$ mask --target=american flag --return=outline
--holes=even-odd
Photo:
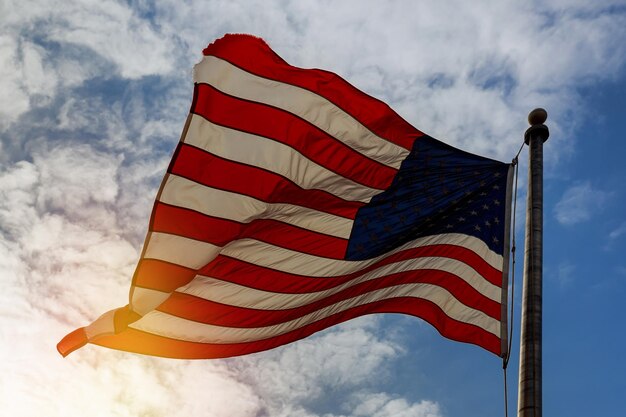
[[[203,60],[194,68],[194,94],[191,109],[180,140],[156,198],[143,251],[132,281],[129,305],[104,314],[92,324],[68,334],[57,346],[63,356],[87,343],[144,354],[181,358],[221,358],[266,350],[304,338],[330,326],[370,313],[406,313],[430,322],[444,337],[478,345],[497,355],[506,355],[506,321],[509,217],[511,165],[460,151],[418,131],[383,103],[358,90],[332,72],[291,67],[262,40],[248,35],[227,35],[206,47]]]

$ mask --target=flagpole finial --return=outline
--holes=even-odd
[[[545,109],[541,108],[536,108],[530,112],[528,116],[528,121],[531,126],[527,130],[525,134],[525,142],[528,146],[531,136],[536,136],[541,137],[543,143],[548,139],[549,135],[549,129],[544,123],[547,119],[547,113]]]
[[[536,108],[530,112],[528,116],[528,121],[531,126],[540,125],[544,124],[547,119],[547,113],[545,109],[541,108]]]

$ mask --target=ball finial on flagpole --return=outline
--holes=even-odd
[[[547,119],[547,113],[545,109],[541,108],[536,108],[529,113],[528,117],[528,121],[531,126],[544,124]]]
[[[541,108],[536,108],[529,113],[528,117],[528,121],[531,126],[527,130],[525,134],[525,142],[528,146],[531,135],[533,136],[541,137],[543,143],[547,140],[549,136],[549,132],[548,128],[544,123],[547,119],[547,113],[545,109]]]

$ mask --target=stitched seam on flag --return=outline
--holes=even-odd
[[[316,76],[319,74],[323,76],[319,78],[329,77],[335,79],[333,83],[343,84],[347,89],[352,89],[355,94],[359,94],[376,103],[383,106],[387,113],[395,119],[394,123],[400,123],[406,125],[403,127],[411,130],[410,134],[419,137],[425,134],[414,127],[396,112],[385,102],[365,92],[360,90],[345,80],[342,76],[327,70],[316,68],[303,68],[292,65],[287,62],[274,51],[267,43],[263,42],[267,49],[262,53],[268,53],[279,60],[282,64],[271,62],[271,69],[277,68],[282,71],[281,65],[287,67],[286,69],[315,74]],[[206,53],[208,46],[203,52],[203,56],[214,56],[228,62],[242,70],[263,78],[288,84],[307,90],[323,97],[340,108],[353,117],[358,120],[353,114],[329,98],[308,87],[300,85],[281,79],[258,73],[258,70],[248,69],[234,63],[229,59],[224,57],[223,51],[217,55],[214,53]],[[367,128],[380,137],[393,143],[395,143],[393,140],[386,138],[386,135],[380,135],[369,128]],[[411,150],[412,145],[405,147],[399,144],[395,145]]]
[[[185,143],[184,146],[188,146],[221,160],[231,163],[257,169],[279,177],[288,182],[299,189],[304,192],[309,191],[315,191],[327,194],[331,198],[336,198],[341,200],[341,202],[346,203],[359,204],[359,207],[354,210],[355,212],[353,217],[350,217],[336,213],[331,212],[320,208],[303,206],[302,207],[310,208],[318,211],[352,220],[356,217],[356,211],[367,203],[359,201],[353,201],[347,200],[339,196],[322,189],[314,188],[304,188],[290,179],[278,173],[265,168],[225,158],[193,145]],[[176,176],[184,178],[197,183],[203,186],[246,196],[268,203],[277,203],[299,205],[288,201],[270,201],[262,199],[258,197],[252,197],[245,193],[223,187],[219,187],[214,185],[208,185],[181,173],[176,173],[171,170],[167,171]]]
[[[388,291],[392,292],[404,286],[431,285],[447,291],[461,304],[470,309],[477,310],[499,322],[500,318],[500,307],[499,303],[481,296],[474,291],[469,290],[459,278],[455,279],[452,284],[448,283],[444,285],[434,281],[427,281],[415,280],[395,276],[390,278],[368,283],[362,287],[369,288],[365,290],[359,286],[314,301],[297,307],[277,309],[248,307],[208,300],[189,294],[174,292],[168,300],[156,309],[163,313],[201,323],[223,327],[244,328],[266,327],[296,319],[335,304],[354,298],[381,291]],[[198,311],[180,306],[186,303],[191,303]],[[432,272],[439,272],[441,276],[450,275],[439,271]],[[421,271],[425,276],[429,271]],[[385,299],[392,299],[397,297],[389,297]]]
[[[396,263],[383,264],[379,267],[376,267],[377,263],[365,267],[361,269],[334,276],[325,275],[317,276],[299,274],[295,272],[287,271],[283,271],[278,269],[233,257],[220,253],[219,257],[228,259],[235,262],[249,265],[257,269],[269,271],[281,274],[286,274],[290,276],[314,280],[322,280],[326,282],[339,281],[330,288],[336,286],[353,279],[357,277],[350,278],[348,277],[361,273],[369,273],[383,267]],[[452,259],[467,265],[472,269],[489,284],[501,290],[501,288],[487,279],[484,275],[477,271],[475,267],[456,258],[452,257],[440,256],[442,258]],[[239,282],[223,277],[217,277],[220,281],[230,282],[237,285],[248,286]],[[429,256],[427,255],[418,255],[407,259],[396,262],[408,262],[412,260]],[[263,288],[248,285],[249,288],[264,290]],[[198,271],[198,276],[209,276],[203,274]],[[500,270],[495,269],[496,272],[501,273]],[[270,290],[273,292],[282,292],[280,291]],[[385,259],[380,260],[381,264]],[[399,252],[396,254],[401,254],[404,252]]]
[[[214,342],[219,344],[230,343],[238,343],[237,339],[244,337],[249,339],[240,341],[262,340],[287,333],[293,329],[297,329],[316,322],[332,315],[342,313],[351,308],[380,301],[402,297],[408,297],[430,301],[439,306],[447,317],[454,319],[463,323],[474,324],[486,331],[499,337],[500,320],[494,319],[482,312],[465,305],[455,298],[444,288],[429,284],[405,284],[389,288],[398,291],[402,288],[409,292],[413,289],[417,290],[422,289],[426,291],[430,290],[442,294],[437,300],[446,300],[443,306],[428,298],[424,295],[433,296],[435,295],[427,293],[420,296],[402,294],[397,295],[391,291],[378,290],[348,299],[320,309],[296,319],[287,321],[276,325],[253,328],[238,328],[214,325],[210,325],[200,322],[153,310],[141,319],[131,324],[130,327],[137,329],[145,328],[146,323],[154,320],[159,321],[159,316],[168,317],[176,317],[181,323],[188,322],[194,327],[202,328],[203,337],[219,337],[224,338],[224,332],[236,334],[228,341]],[[241,336],[246,333],[254,333],[255,330],[263,336]],[[223,334],[206,336],[211,329]],[[477,324],[476,319],[485,322],[485,327]],[[463,313],[453,312],[452,308],[462,309]],[[378,295],[382,293],[381,298],[370,300]],[[268,333],[274,333],[269,336],[264,335]],[[361,302],[363,298],[367,302]],[[455,314],[454,318],[449,314]]]
[[[373,270],[323,290],[302,292],[294,292],[269,290],[209,276],[201,274],[197,274],[194,280],[205,278],[216,281],[215,284],[222,282],[230,286],[248,289],[252,292],[265,293],[266,295],[275,294],[280,294],[289,296],[295,298],[308,296],[317,294],[321,297],[329,296],[364,283],[386,278],[388,276],[399,274],[420,273],[424,271],[436,271],[448,274],[451,276],[457,277],[484,297],[498,303],[499,301],[501,289],[485,280],[481,275],[475,272],[470,277],[453,272],[449,270],[435,267],[426,268],[420,265],[411,265],[412,261],[420,259],[420,258],[413,258],[408,260],[382,266]],[[193,281],[186,285],[177,289],[178,292],[194,295],[211,301],[220,302],[216,298],[208,297],[202,294],[201,290],[194,290]],[[244,305],[225,303],[242,307],[257,308],[250,305]],[[472,267],[457,260],[458,264],[462,264],[473,270]],[[405,264],[399,267],[404,269],[393,270],[394,267],[398,267],[400,263]],[[211,284],[203,282],[197,286],[207,285],[214,286]],[[426,257],[421,259],[425,262]],[[443,259],[452,259],[450,258],[440,258]],[[303,306],[310,302],[306,302]]]
[[[273,201],[262,198],[258,196],[254,196],[240,191],[218,186],[212,184],[210,185],[203,183],[198,180],[186,175],[179,173],[170,172],[171,175],[182,178],[195,183],[206,188],[217,190],[246,197],[271,205],[288,205],[300,207],[313,210],[318,212],[327,214],[332,216],[341,217],[348,220],[354,220],[355,217],[350,217],[335,213],[330,212],[316,207],[303,206],[294,202],[284,201],[279,200]],[[315,191],[321,191],[320,189]],[[180,208],[186,208],[185,206]]]
[[[161,201],[157,201],[161,205],[167,206],[182,210],[193,212],[204,217],[215,219],[231,223],[245,227],[259,221],[271,221],[280,223],[286,227],[298,229],[304,232],[325,237],[336,239],[346,242],[348,239],[339,237],[313,230],[297,225],[270,218],[257,218],[248,223],[239,222],[235,220],[214,216],[189,208],[174,205]],[[181,233],[177,233],[169,231],[163,231],[154,227],[152,231],[165,234],[169,234],[213,244],[214,245],[223,247],[225,245],[219,245],[209,240],[197,239]],[[266,240],[257,237],[247,236],[244,238],[248,238],[279,247],[281,247]],[[335,258],[327,258],[330,259],[343,259],[340,254]],[[230,242],[237,240],[239,239],[237,237]],[[296,251],[296,249],[284,248]],[[308,253],[306,252],[298,251],[302,253]]]
[[[292,329],[286,330],[269,336],[265,335],[259,336],[249,336],[247,340],[235,341],[237,339],[232,339],[224,341],[212,335],[210,336],[211,340],[202,341],[191,338],[184,335],[166,336],[161,328],[151,329],[139,327],[139,320],[130,326],[134,329],[178,340],[219,345],[222,344],[232,344],[249,343],[267,340],[285,335],[290,333],[299,331],[320,321],[329,319],[336,315],[347,314],[352,309],[378,304],[390,301],[399,300],[410,298],[429,303],[441,310],[441,314],[445,316],[445,320],[449,320],[465,326],[472,326],[479,330],[499,339],[498,333],[490,330],[478,324],[461,320],[450,316],[444,311],[440,305],[425,298],[409,296],[396,297],[383,299],[361,304],[324,316],[318,312],[321,317],[315,320],[306,323]],[[162,315],[186,322],[193,326],[202,326],[220,328],[222,332],[237,333],[243,333],[247,332],[251,333],[256,329],[264,329],[267,327],[287,327],[288,321],[277,325],[268,326],[257,328],[240,328],[212,325],[194,321],[158,311],[152,311],[152,315]],[[471,316],[481,315],[486,316],[488,322],[497,321],[499,326],[499,321],[492,318],[477,310],[470,309],[474,311]],[[441,332],[437,325],[429,322],[432,325]],[[304,321],[301,317],[292,321]],[[488,326],[491,327],[497,327],[496,325]],[[153,320],[153,316],[148,318]],[[271,330],[266,330],[267,334]],[[323,328],[331,327],[329,325]]]
[[[489,268],[491,272],[501,276],[501,268],[497,268],[491,265],[483,258],[469,248],[460,245],[456,245],[449,243],[436,243],[431,245],[427,245],[408,247],[400,251],[392,253],[374,262],[354,271],[332,276],[327,275],[313,276],[290,271],[284,271],[247,260],[241,259],[222,253],[219,256],[234,262],[239,263],[246,264],[259,269],[264,269],[281,274],[286,274],[298,277],[312,279],[323,279],[327,281],[338,279],[343,279],[355,274],[368,270],[372,270],[377,265],[385,261],[392,256],[401,256],[412,250],[435,248],[441,246],[446,246],[470,252],[475,256],[478,262],[477,267]],[[311,253],[294,250],[275,245],[278,248],[286,249],[290,251],[301,253],[301,254],[314,256],[325,259],[344,261],[344,258],[324,258],[323,256],[313,255]],[[499,287],[499,285],[486,278],[485,274],[477,272],[493,285]],[[404,260],[407,260],[430,255],[416,255]],[[452,256],[448,258],[460,260],[456,257]],[[218,279],[226,280],[223,277]],[[472,267],[474,270],[478,269]],[[254,238],[249,239],[254,240]]]
[[[215,245],[185,236],[180,236],[168,233],[152,232],[145,252],[143,258],[148,259],[164,260],[171,259],[170,263],[188,268],[194,270],[202,267],[207,264],[218,256],[222,246]],[[190,245],[197,246],[203,250],[185,247]],[[180,262],[173,262],[174,257]],[[188,250],[180,252],[183,248]],[[172,242],[172,237],[176,238]],[[187,264],[181,263],[186,261]]]
[[[445,270],[437,269],[422,268],[393,272],[382,275],[376,275],[360,280],[356,280],[329,289],[315,292],[299,293],[291,293],[266,291],[211,278],[216,281],[214,285],[205,282],[195,286],[207,288],[190,288],[191,283],[177,289],[176,293],[213,303],[235,308],[250,310],[274,312],[288,312],[309,308],[313,305],[322,303],[332,297],[347,293],[351,290],[369,285],[375,287],[367,291],[363,291],[362,294],[385,288],[406,284],[416,284],[420,283],[429,284],[441,287],[452,293],[460,291],[458,287],[463,288],[463,293],[467,295],[466,291],[472,291],[473,295],[467,298],[476,298],[481,300],[480,308],[462,301],[459,297],[455,296],[458,300],[474,309],[482,311],[495,319],[500,320],[500,308],[492,315],[481,308],[485,302],[500,306],[498,301],[481,291],[461,276]],[[428,280],[428,272],[438,274],[437,280],[443,279],[446,281],[439,283]],[[280,305],[275,302],[280,298]],[[203,277],[198,275],[194,280]],[[269,300],[276,304],[271,304]]]
[[[165,292],[173,292],[177,288],[190,282],[196,275],[197,269],[187,267],[162,259],[145,258],[141,257],[138,263],[136,276],[131,285],[131,290],[135,287]],[[142,266],[147,262],[152,263],[163,264],[162,267],[170,267],[179,268],[185,271],[186,276],[191,276],[188,281],[175,287],[168,291],[162,287],[144,285],[147,279],[150,283],[150,278],[146,278],[146,273],[145,268],[149,268]],[[137,284],[138,280],[144,284]],[[132,296],[130,300],[132,305]]]
[[[284,216],[297,219],[299,222],[303,221],[309,223],[310,228],[312,223],[318,228],[323,219],[310,220],[312,216],[323,217],[329,217],[324,222],[330,224],[330,220],[334,223],[332,226],[337,234],[327,233],[314,229],[309,229],[321,233],[340,238],[347,238],[352,227],[351,224],[354,221],[351,219],[310,208],[294,204],[284,203],[275,203],[267,202],[251,196],[244,194],[219,188],[207,186],[194,180],[180,175],[170,174],[168,181],[158,201],[166,203],[166,201],[162,200],[164,194],[168,195],[167,187],[177,178],[181,178],[206,189],[205,193],[210,193],[209,189],[242,197],[242,200],[248,199],[256,201],[265,206],[262,213],[252,214],[252,220],[247,222],[239,220],[231,219],[242,223],[248,224],[256,218],[261,219],[266,218],[294,225],[275,216]],[[290,214],[285,213],[285,209],[293,208],[295,210],[304,211],[304,213]],[[170,205],[184,208],[188,207],[170,203]],[[270,217],[253,217],[260,214]],[[228,217],[213,216],[215,217],[229,219]],[[350,222],[350,227],[347,226]]]
[[[214,89],[220,93],[237,100],[269,108],[298,119],[305,123],[338,146],[347,150],[352,154],[351,158],[359,158],[368,162],[361,162],[377,167],[372,169],[378,169],[382,168],[397,171],[399,170],[400,164],[396,167],[387,165],[376,160],[368,157],[314,124],[299,116],[286,110],[272,105],[243,98],[229,94],[210,84],[204,83],[197,83]],[[257,133],[251,130],[244,129],[238,126],[230,125],[215,121],[194,109],[189,114],[200,117],[214,125],[270,140],[290,148],[312,162],[323,167],[332,172],[365,187],[377,190],[384,190],[384,188],[379,188],[368,185],[358,180],[339,173],[327,167],[327,165],[320,162],[315,161],[290,144],[285,142],[280,139]],[[408,156],[408,152],[404,157]]]
[[[159,201],[159,203],[180,209],[192,211],[201,215],[211,218],[229,221],[244,226],[252,225],[255,221],[266,220],[272,221],[283,224],[284,226],[293,227],[306,232],[341,240],[347,242],[347,238],[317,230],[307,228],[296,224],[283,221],[273,217],[257,217],[247,222],[243,222],[231,219],[206,214],[196,210]],[[187,236],[189,235],[168,231],[163,231],[162,234],[168,234],[191,239],[207,243],[213,243],[209,240],[205,240]],[[264,240],[264,239],[252,236],[247,236],[241,239],[253,239],[274,246],[282,248],[283,247]],[[296,251],[296,252],[307,253],[285,247],[283,249],[288,249]],[[335,259],[344,254],[339,254],[334,258],[326,258],[329,259]],[[239,239],[232,239],[232,241],[225,243],[227,244],[235,241]],[[160,231],[155,227],[152,231]],[[296,207],[300,207],[302,206],[290,205]],[[226,245],[217,245],[221,247]],[[329,213],[321,212],[327,214]]]
[[[222,90],[218,87],[212,84],[205,82],[196,82],[196,86],[205,86],[212,89],[221,94],[234,100],[243,102],[258,106],[264,107],[282,113],[299,120],[331,141],[337,146],[344,148],[350,152],[352,157],[360,158],[367,161],[368,164],[374,165],[380,168],[395,170],[397,171],[399,167],[390,166],[366,155],[358,151],[357,149],[342,141],[327,131],[301,116],[286,109],[268,103],[257,101],[243,97],[234,95]],[[276,141],[286,146],[293,147],[277,138],[274,138],[235,126],[218,122],[201,113],[194,107],[190,113],[203,118],[212,123],[224,127],[253,135]]]
[[[481,308],[483,304],[478,305],[474,303],[469,304],[453,294],[461,289],[450,290],[448,287],[431,282],[410,281],[401,283],[391,284],[385,283],[370,290],[362,292],[358,296],[348,297],[342,297],[332,303],[318,307],[311,307],[315,304],[322,304],[331,297],[340,293],[339,291],[294,307],[272,308],[267,307],[263,308],[244,305],[229,304],[222,302],[206,298],[192,293],[175,291],[183,296],[217,305],[221,305],[228,308],[245,311],[245,314],[253,314],[266,312],[270,314],[274,313],[297,314],[299,310],[306,310],[302,314],[298,315],[294,318],[282,321],[289,321],[335,304],[376,291],[407,285],[422,284],[436,286],[445,290],[452,294],[455,300],[471,309],[479,311],[495,320],[500,320],[499,315],[493,315]],[[283,322],[277,320],[276,323],[263,326],[241,325],[222,325],[194,319],[188,316],[177,314],[175,310],[161,309],[158,307],[165,301],[163,296],[167,297],[170,293],[158,291],[159,301],[155,309],[165,314],[204,324],[209,324],[221,327],[238,328],[247,328],[266,327]],[[483,296],[478,293],[479,297],[498,305],[498,303]],[[138,289],[153,291],[152,289],[137,286]],[[459,281],[463,281],[452,274],[448,274],[452,277],[456,277]]]
[[[235,164],[241,165],[260,170],[272,175],[279,177],[283,180],[292,184],[304,192],[310,191],[314,191],[326,194],[329,198],[338,199],[337,205],[347,203],[351,205],[355,205],[355,216],[358,208],[365,206],[371,198],[363,199],[363,201],[355,200],[350,200],[321,188],[306,188],[289,178],[278,172],[270,170],[270,169],[232,159],[229,159],[213,153],[192,144],[185,143],[185,146],[188,146],[219,159]],[[340,175],[333,172],[333,174]],[[327,171],[331,172],[333,171],[329,170]],[[346,179],[346,180],[350,181],[352,180]],[[333,212],[328,214],[334,214]],[[354,220],[354,217],[350,218]]]
[[[475,253],[496,270],[501,271],[501,267],[495,265],[487,259],[485,255],[475,251],[481,242],[489,252],[494,255],[500,265],[502,262],[502,257],[492,251],[480,240],[469,235],[455,234],[467,239],[472,243],[477,243],[478,245],[467,246],[454,242],[450,242],[446,239],[442,242],[438,242],[433,238],[440,237],[447,235],[433,235],[426,237],[413,240],[380,256],[361,261],[352,261],[344,260],[340,262],[346,265],[356,265],[356,262],[364,266],[352,272],[357,272],[390,256],[411,248],[428,246],[437,243],[444,243],[465,248]],[[301,259],[299,263],[302,267],[305,262],[311,263],[330,259],[311,255],[305,252],[296,251],[272,245],[262,248],[254,244],[255,239],[245,238],[234,241],[222,251],[221,255],[255,264],[260,266],[269,267],[269,265],[261,262],[250,255],[249,247],[253,246],[255,250],[254,253],[259,253],[261,249],[272,250],[277,248],[280,252],[284,252],[285,254],[278,263],[284,263],[284,259],[293,258],[294,256],[288,252],[296,252]],[[297,275],[310,276],[340,276],[345,274],[331,275],[329,271],[322,271],[318,274],[306,273]],[[290,270],[271,268],[283,272],[294,273]],[[435,242],[428,242],[431,240],[435,240]],[[271,264],[276,265],[277,261]]]
[[[159,312],[183,319],[203,324],[208,324],[220,327],[243,329],[252,329],[262,327],[268,327],[300,318],[337,304],[378,292],[387,291],[391,292],[402,287],[412,287],[429,286],[436,287],[449,293],[455,301],[471,310],[475,310],[491,318],[499,323],[500,319],[499,310],[499,303],[482,296],[474,297],[467,297],[466,290],[448,282],[446,286],[434,282],[410,281],[406,282],[386,282],[367,291],[360,292],[356,295],[347,292],[334,294],[321,298],[300,306],[279,309],[259,308],[229,304],[199,297],[194,294],[175,292],[172,297],[185,297],[174,302],[188,302],[193,299],[197,300],[196,306],[202,309],[216,309],[220,312],[214,319],[210,314],[206,317],[190,315],[186,314],[184,310],[179,310],[174,306],[169,306],[167,302],[157,308]],[[222,316],[239,314],[260,319],[264,323],[260,325],[238,323],[234,324],[227,324],[221,321]],[[218,306],[224,307],[228,311],[220,311]],[[388,297],[387,300],[402,297]],[[491,305],[486,306],[485,302]],[[489,310],[494,310],[491,314]],[[277,316],[272,318],[272,314]]]
[[[204,299],[193,295],[174,292],[170,294],[170,298],[157,306],[154,310],[179,318],[209,325],[238,329],[250,329],[273,326],[285,322],[297,319],[337,303],[345,301],[350,297],[328,297],[334,300],[321,299],[309,304],[299,307],[280,309],[266,309],[237,306]],[[441,285],[433,284],[447,290],[451,293],[456,291],[455,299],[469,309],[478,311],[500,323],[499,304],[493,301],[487,300],[493,304],[488,306],[484,305],[485,300],[474,300],[467,298],[462,299],[456,296],[462,292],[457,288],[450,289]],[[184,302],[192,302],[199,308],[219,311],[220,315],[203,317],[201,316],[195,317],[193,312],[189,313],[183,310],[178,310],[176,305],[170,305],[171,299],[184,294]],[[365,295],[375,291],[391,290],[405,285],[432,284],[431,282],[405,282],[397,284],[381,285],[369,291],[364,292],[358,295]],[[402,297],[385,298],[385,300],[391,300]],[[180,303],[180,299],[176,299],[175,303]]]
[[[214,277],[200,273],[193,279],[200,279],[205,278],[226,283],[230,285],[242,287],[261,292],[295,295],[302,295],[318,293],[329,291],[340,291],[360,283],[384,277],[391,274],[425,270],[429,269],[448,273],[458,277],[484,296],[494,301],[499,302],[501,295],[501,288],[493,284],[486,279],[471,265],[452,257],[440,256],[419,256],[381,265],[348,279],[344,281],[350,275],[358,274],[360,271],[334,277],[317,277],[323,281],[338,280],[337,284],[326,289],[317,291],[293,292],[270,290],[236,282],[223,278]],[[434,268],[426,268],[422,265],[435,259],[439,264],[449,262],[455,264],[456,268],[467,267],[472,271],[469,277],[453,272],[442,267]],[[193,285],[193,281],[176,290],[187,293],[184,289]],[[254,265],[260,268],[276,271],[276,269]],[[306,278],[317,279],[314,277],[306,276]],[[404,268],[397,270],[393,268]],[[212,301],[216,300],[206,298]]]
[[[223,244],[219,241],[214,240],[207,238],[201,238],[197,236],[174,231],[170,229],[158,227],[154,226],[153,232],[191,239],[222,247],[229,243],[238,239],[253,239],[266,244],[291,250],[302,253],[309,253],[312,255],[330,259],[343,260],[343,253],[339,253],[332,255],[328,253],[324,255],[314,250],[306,252],[295,243],[290,246],[285,243],[263,237],[256,233],[247,234],[244,230],[242,233],[243,236],[236,236],[231,240]],[[256,222],[265,221],[272,221],[278,223],[282,223],[282,226],[295,229],[300,232],[312,235],[311,238],[315,237],[325,239],[332,239],[336,242],[329,242],[335,245],[342,244],[347,245],[347,239],[325,234],[287,223],[281,222],[271,219],[256,219],[248,223],[242,223],[232,222],[241,225],[245,228],[247,226],[254,226]],[[221,220],[232,221],[214,216],[213,218]],[[345,253],[345,245],[341,251]],[[171,206],[185,210],[181,207]],[[212,217],[210,216],[202,215],[206,217]]]
[[[361,271],[358,271],[339,276],[317,277],[292,273],[288,273],[269,267],[262,266],[220,254],[219,257],[222,258],[251,266],[260,270],[289,275],[293,279],[320,280],[329,285],[324,289],[331,289],[350,281],[357,277],[349,278],[349,276],[358,274]],[[214,277],[203,274],[198,270],[197,276],[204,277],[214,278],[221,281],[230,283],[257,290],[270,292],[290,294],[305,294],[316,291],[302,291],[300,292],[288,291],[277,289],[266,289],[266,287],[261,286],[247,285],[239,281],[230,279],[227,277]],[[499,289],[500,289],[497,285],[493,284],[482,275],[478,273],[477,275],[483,278],[488,283]],[[364,273],[367,274],[380,268],[374,268]],[[403,262],[408,262],[415,258],[409,258]],[[381,265],[381,268],[386,266],[392,264]]]
[[[210,240],[199,239],[194,237],[190,237],[189,235],[155,228],[153,232],[163,235],[169,235],[196,241],[201,243],[205,243],[222,248],[229,244],[221,245]],[[267,239],[264,239],[253,235],[244,237],[243,239],[250,239],[258,241],[265,244],[298,252],[327,259],[339,260],[343,260],[340,254],[333,258],[316,255],[296,249],[278,245]],[[300,229],[308,233],[323,235],[323,233],[299,227],[285,222],[284,225]],[[145,257],[145,259],[157,260],[169,263],[173,265],[180,266],[189,269],[194,270],[196,269],[157,258],[149,257]],[[249,263],[245,261],[225,255],[223,255],[225,258],[234,259],[238,261]],[[345,239],[330,235],[324,235],[326,236],[344,241],[348,241]],[[235,238],[231,242],[241,239],[239,238]],[[255,219],[258,220],[269,220],[267,219]],[[254,220],[246,224],[251,224]]]
[[[295,85],[270,79],[253,74],[234,65],[226,60],[213,56],[206,56],[194,69],[194,81],[198,83],[203,83],[212,85],[222,91],[229,87],[222,80],[219,88],[205,79],[199,80],[201,76],[200,72],[204,69],[203,64],[210,68],[204,71],[208,74],[202,74],[203,78],[212,76],[216,66],[223,66],[219,61],[227,64],[244,73],[242,74],[236,74],[237,71],[229,70],[222,70],[230,75],[234,74],[252,79],[243,81],[246,84],[250,83],[254,84],[263,81],[269,81],[278,84],[271,88],[280,88],[281,85],[291,89],[302,90],[297,93],[305,92],[321,99],[345,115],[350,122],[354,122],[372,138],[368,140],[375,143],[368,147],[357,146],[361,144],[351,139],[345,139],[351,141],[346,144],[359,152],[368,158],[379,162],[393,168],[399,168],[400,164],[409,153],[409,150],[377,135],[370,130],[357,119],[352,116],[326,98],[316,93]],[[373,149],[378,149],[388,147],[389,151],[381,155],[368,155],[367,152],[372,152]],[[265,101],[261,101],[250,98],[246,98],[247,100],[270,105]],[[331,132],[326,131],[332,136],[341,141],[341,139]],[[217,61],[217,63],[209,63],[210,58]],[[243,99],[243,96],[237,96],[231,92],[227,93]],[[388,152],[393,151],[396,155],[391,156]],[[367,140],[360,136],[358,139],[362,141]],[[282,97],[289,96],[283,92]],[[269,86],[261,86],[266,90]],[[250,91],[250,86],[246,86],[247,90]],[[241,81],[237,84],[242,85]]]
[[[375,132],[364,124],[360,122],[359,118],[343,107],[329,98],[310,88],[298,85],[285,80],[260,74],[251,69],[242,67],[228,59],[223,57],[209,54],[203,57],[212,57],[226,62],[242,71],[253,75],[257,77],[291,86],[292,87],[305,90],[327,101],[361,124],[367,130],[373,135],[403,149],[410,151],[411,147],[407,148],[398,144],[382,135]],[[410,133],[420,138],[424,133],[415,128],[390,107],[387,103],[355,87],[338,74],[318,68],[312,70],[324,73],[336,78],[350,87],[354,89],[357,93],[362,94],[371,100],[383,105],[389,113],[398,118],[414,131]],[[294,68],[298,70],[307,71],[311,69],[306,69],[294,66],[288,63],[278,56],[270,47],[269,49],[272,53],[281,59],[287,67]],[[194,79],[195,77],[195,67],[194,69]]]
[[[191,272],[193,272],[197,270],[197,268],[190,268],[183,265],[177,264],[166,260],[151,258],[140,257],[142,258],[139,261],[140,264],[143,259],[147,260],[161,262],[177,267],[179,267],[187,270]],[[145,287],[144,288],[157,290],[159,289],[153,288]],[[162,232],[154,231],[156,233],[160,233]],[[138,265],[138,269],[139,267],[141,265]],[[182,236],[180,237],[184,237],[186,236]],[[193,238],[188,238],[191,239]]]
[[[324,284],[322,289],[317,289],[313,291],[285,291],[264,285],[251,285],[247,279],[243,281],[236,279],[231,279],[231,274],[223,275],[223,272],[213,278],[223,282],[259,290],[264,291],[280,293],[305,293],[330,289],[354,280],[359,277],[359,274],[368,274],[383,268],[389,268],[389,264],[385,264],[386,258],[359,271],[354,272],[332,277],[322,277],[320,278],[292,273],[287,273],[271,268],[232,258],[221,254],[216,257],[216,259],[220,257],[238,264],[248,265],[257,271],[253,273],[275,273],[280,275],[285,274],[287,280],[299,280],[303,279],[309,282],[306,287],[311,289],[310,285],[317,281]],[[429,256],[417,254],[411,258],[398,260],[397,262],[403,262],[407,263],[418,257],[424,257]],[[483,275],[477,272],[477,276],[482,277],[488,283],[498,289],[498,285],[493,283]],[[202,269],[198,270],[193,270],[186,268],[189,272],[198,273],[198,276],[209,276],[206,274],[202,274]],[[466,264],[476,271],[476,268],[460,259],[450,257],[450,259],[455,259],[460,263]],[[477,257],[478,264],[475,266],[484,265],[488,265],[482,258]],[[153,289],[162,290],[163,287],[158,287],[143,285],[143,287]],[[188,284],[192,279],[186,282],[177,288]],[[164,261],[162,261],[170,265],[176,266],[177,265]],[[495,273],[500,273],[500,271],[494,269]],[[419,249],[423,248],[413,248],[408,250]],[[422,247],[426,250],[430,247]],[[244,275],[250,275],[251,271]],[[402,252],[397,254],[402,256]],[[158,259],[153,261],[160,262]],[[467,249],[459,247],[466,251]],[[211,273],[210,269],[207,273]]]
[[[370,197],[358,199],[350,199],[338,192],[332,192],[319,186],[307,188],[283,174],[261,166],[239,161],[235,159],[230,159],[211,152],[199,146],[186,142],[185,145],[193,148],[223,160],[261,170],[280,177],[296,186],[304,191],[316,191],[325,193],[332,197],[340,200],[345,203],[358,204],[362,206],[368,203],[372,199],[370,198],[385,190],[369,187],[345,177],[344,176],[318,164],[302,155],[303,158],[308,160],[322,169],[327,171],[343,179],[348,182],[352,182],[356,185],[360,185],[364,188],[372,190]],[[298,151],[292,148],[295,152]]]
[[[432,321],[422,318],[424,314],[420,315],[406,312],[406,309],[401,310],[397,308],[376,309],[376,311],[359,314],[342,320],[342,322],[358,317],[371,314],[390,313],[396,313],[401,312],[423,320],[430,324],[443,336],[452,340],[461,341],[467,343],[471,343],[483,347],[485,347],[475,339],[481,340],[486,336],[499,338],[481,327],[470,323],[461,322],[445,315],[439,306],[427,300],[420,300],[420,301],[431,306],[447,323],[441,328],[436,324],[440,321]],[[280,335],[261,340],[229,344],[230,347],[242,347],[248,345],[252,345],[262,342],[267,342],[287,336],[295,336],[289,341],[292,342],[302,339],[301,332],[304,331],[310,335],[328,328],[338,323],[331,323],[309,333],[308,328],[316,326],[317,322],[281,335]],[[191,344],[199,347],[207,345],[214,346],[219,344],[208,342],[201,342],[181,339],[149,331],[136,328],[129,328],[130,331],[177,342],[184,344]],[[466,332],[464,337],[452,337],[450,331],[444,331],[444,327],[448,327],[447,324],[451,324],[462,327],[467,327],[473,329],[469,333],[474,337],[468,338]],[[252,353],[268,349],[266,348],[259,348],[244,353]],[[332,321],[333,316],[330,316],[322,320]],[[404,297],[399,297],[396,301],[402,301]],[[274,347],[283,345],[290,342],[284,342]],[[367,304],[354,308],[367,307]],[[349,313],[351,311],[347,311],[336,315]],[[199,356],[196,358],[205,358],[208,356]]]

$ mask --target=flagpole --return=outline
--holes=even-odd
[[[543,243],[543,143],[549,138],[549,130],[544,123],[547,118],[547,113],[544,109],[538,108],[529,113],[528,119],[530,126],[525,133],[525,142],[529,147],[529,171],[526,220],[524,276],[522,302],[518,399],[518,417],[542,417],[542,273]]]

